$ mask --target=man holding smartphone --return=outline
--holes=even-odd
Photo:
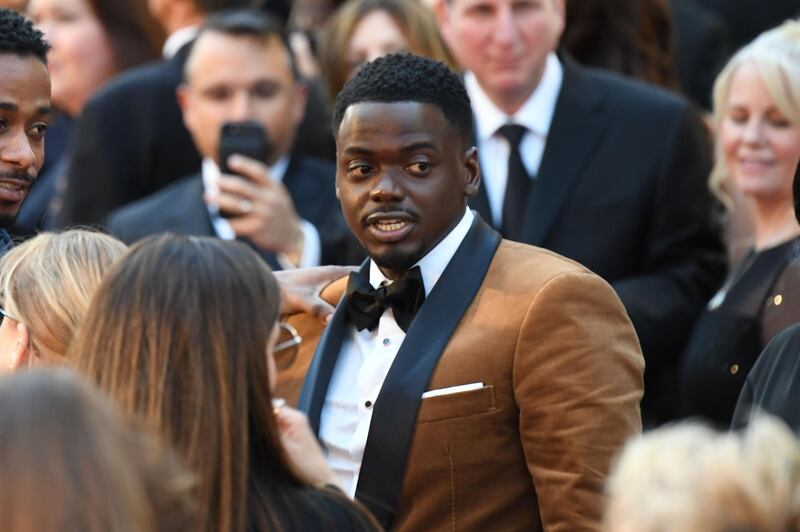
[[[203,158],[202,173],[185,178],[155,194],[115,211],[109,218],[108,228],[128,243],[145,236],[166,231],[197,235],[214,235],[228,239],[242,239],[251,243],[274,268],[282,268],[351,262],[358,259],[342,222],[334,192],[334,169],[331,164],[310,158],[290,155],[297,127],[303,117],[306,99],[306,88],[298,79],[295,66],[279,22],[257,11],[240,10],[217,13],[209,17],[199,33],[185,67],[185,82],[178,89],[178,99],[186,126]],[[238,139],[221,136],[222,131],[242,133],[258,130],[260,125],[264,132],[263,161],[245,157],[243,153],[220,159],[238,145],[244,153],[253,135],[240,135]],[[219,169],[226,166],[231,173],[224,173]]]

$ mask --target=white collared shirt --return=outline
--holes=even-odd
[[[166,39],[162,48],[162,55],[164,59],[170,59],[176,55],[181,48],[193,40],[199,32],[199,26],[189,26],[180,29],[174,32]]]
[[[538,172],[563,79],[563,67],[554,53],[549,53],[542,78],[536,89],[513,116],[509,116],[497,108],[482,89],[473,73],[467,72],[464,77],[464,83],[471,101],[475,120],[477,145],[482,174],[482,183],[485,187],[489,202],[494,225],[499,228],[502,224],[503,202],[506,188],[510,147],[508,141],[496,132],[500,127],[507,124],[520,124],[528,129],[521,142],[520,149],[522,160],[532,180]]]
[[[279,264],[285,269],[312,267],[320,265],[321,255],[321,244],[319,234],[316,228],[308,221],[300,219],[300,228],[303,233],[303,248],[299,265],[295,266],[282,254],[275,254]],[[210,193],[218,193],[219,189],[217,182],[221,173],[217,164],[211,158],[203,158],[201,174],[204,190]],[[232,240],[236,239],[236,234],[228,221],[220,215],[217,206],[206,204],[209,215],[216,234],[220,238],[226,240]],[[276,181],[282,182],[289,164],[289,156],[285,155],[269,168],[270,177]]]
[[[321,414],[320,436],[328,451],[327,459],[336,476],[338,485],[352,498],[355,494],[372,415],[372,408],[378,396],[384,381],[405,337],[405,332],[397,325],[391,309],[387,309],[381,317],[376,329],[359,331],[351,324],[345,338],[331,380]],[[416,264],[420,267],[426,296],[428,296],[470,229],[475,215],[467,208],[464,216],[449,234]],[[374,262],[370,260],[370,284],[375,288],[388,281]]]

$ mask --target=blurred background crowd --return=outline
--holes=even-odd
[[[509,51],[523,41],[531,67],[520,67],[521,81],[495,73],[482,55],[482,21],[498,3],[461,0],[0,0],[0,5],[25,13],[46,36],[55,115],[46,133],[45,163],[9,233],[19,243],[0,260],[3,324],[0,328],[0,365],[9,370],[68,362],[106,394],[89,388],[68,370],[22,372],[0,380],[0,523],[5,530],[99,530],[375,530],[377,522],[333,487],[335,481],[303,416],[290,408],[274,408],[271,393],[283,352],[296,348],[296,335],[279,321],[281,293],[271,271],[325,265],[355,265],[366,257],[343,221],[334,184],[336,153],[331,123],[336,95],[364,64],[387,54],[404,51],[433,58],[462,73],[472,104],[484,184],[471,206],[507,238],[545,247],[584,264],[614,286],[634,324],[647,364],[642,414],[646,434],[626,446],[608,482],[607,531],[800,530],[800,449],[793,433],[800,430],[800,95],[800,2],[796,0],[566,0],[563,28],[551,28],[523,10],[508,16],[532,17],[529,29],[513,30],[510,18],[491,31],[509,31]],[[220,160],[221,127],[226,121],[256,121],[268,134],[264,165]],[[262,26],[219,26],[197,38],[205,19],[217,10],[258,7],[270,16]],[[47,512],[25,512],[41,491],[78,482],[79,493],[65,487]],[[282,40],[277,48],[231,37],[241,34]],[[741,433],[724,431],[746,427],[756,409],[783,419],[757,418]],[[123,424],[120,412],[137,416],[145,427]],[[93,226],[111,234],[79,230],[75,226]],[[695,423],[658,427],[690,417]],[[535,7],[554,0],[520,0]]]

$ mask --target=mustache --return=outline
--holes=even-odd
[[[368,212],[362,216],[362,220],[365,225],[367,225],[370,218],[374,215],[387,214],[398,215],[412,222],[418,221],[419,215],[413,211],[402,207],[384,206]]]
[[[0,171],[0,180],[9,180],[22,181],[30,185],[36,178],[36,176],[33,176],[22,170],[18,170],[16,171]]]

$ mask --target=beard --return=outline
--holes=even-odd
[[[424,249],[410,249],[390,248],[370,257],[379,267],[384,272],[388,271],[400,273],[411,269],[425,254]]]
[[[15,203],[0,201],[0,228],[7,228],[14,224],[17,218],[22,205],[30,192],[30,188],[36,179],[36,177],[30,175],[25,172],[18,171],[16,172],[4,172],[0,173],[0,179],[9,179],[27,183],[27,187],[24,192],[23,197],[20,201]]]

